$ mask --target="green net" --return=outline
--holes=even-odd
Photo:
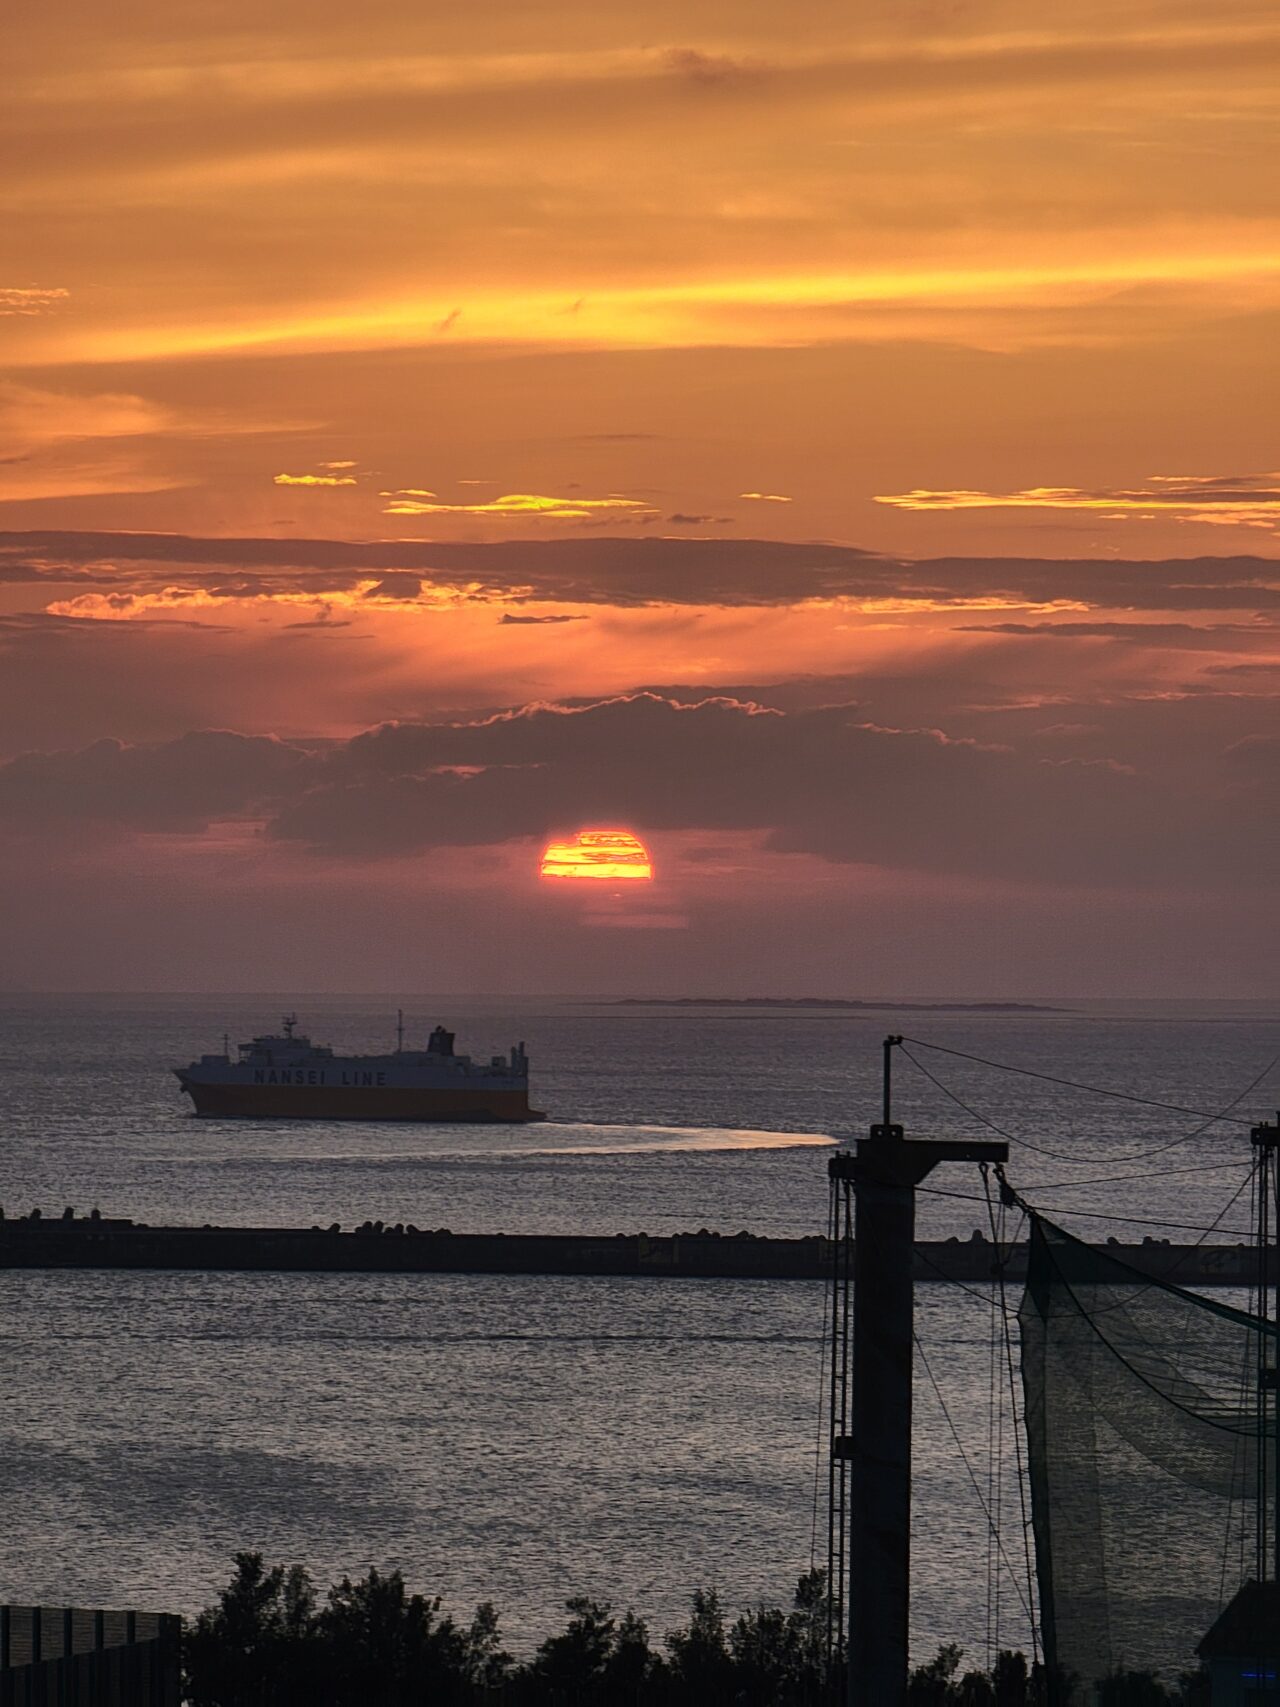
[[[1036,1217],[1032,1226],[1028,1279],[1020,1316],[1031,1491],[1046,1662],[1065,1680],[1062,1698],[1090,1702],[1094,1683],[1118,1670],[1150,1670],[1169,1682],[1196,1665],[1195,1647],[1244,1581],[1257,1574],[1259,1366],[1276,1364],[1275,1325],[1148,1277]],[[1266,1453],[1272,1484],[1275,1458]],[[1265,1508],[1274,1511],[1273,1484]]]

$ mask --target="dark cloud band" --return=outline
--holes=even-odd
[[[375,576],[410,597],[413,577],[481,599],[635,607],[659,604],[769,607],[827,599],[908,601],[925,608],[985,601],[1044,603],[1073,600],[1100,609],[1209,611],[1280,608],[1280,561],[1252,556],[1204,557],[1155,561],[952,557],[909,562],[837,544],[757,540],[599,537],[573,540],[461,541],[214,538],[159,534],[46,531],[0,533],[0,576],[68,581],[91,575],[130,587],[176,584],[197,586],[230,598],[346,589]]]
[[[474,720],[380,726],[343,743],[305,744],[210,730],[147,746],[101,741],[77,752],[26,755],[0,768],[0,820],[11,830],[201,831],[222,818],[253,819],[273,841],[331,857],[367,860],[541,837],[594,822],[624,822],[648,831],[758,831],[774,849],[808,853],[833,862],[1090,887],[1181,883],[1189,888],[1270,880],[1274,862],[1269,834],[1280,802],[1280,772],[1273,735],[1246,735],[1217,756],[1210,791],[1189,789],[1178,770],[1122,764],[1107,754],[1013,748],[923,729],[895,729],[869,724],[854,707],[835,705],[790,712],[721,696],[686,702],[643,692],[576,706],[532,705]]]

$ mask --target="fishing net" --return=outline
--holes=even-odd
[[[1092,1684],[1118,1670],[1154,1671],[1169,1683],[1196,1666],[1196,1645],[1245,1580],[1258,1574],[1259,1365],[1276,1363],[1276,1325],[1150,1278],[1035,1216],[1020,1324],[1033,1514],[1046,1662],[1059,1677],[1060,1701],[1092,1702]],[[1264,1510],[1274,1511],[1274,1453],[1264,1453],[1271,1485]]]

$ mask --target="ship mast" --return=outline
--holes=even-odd
[[[404,1017],[402,1008],[397,1008],[397,1039],[396,1054],[403,1052],[404,1030]]]

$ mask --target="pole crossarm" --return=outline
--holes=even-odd
[[[1002,1163],[1008,1159],[1008,1144],[996,1141],[886,1139],[877,1137],[856,1141],[856,1152],[841,1152],[829,1160],[828,1169],[830,1179],[848,1181],[856,1186],[863,1181],[902,1186],[913,1186],[925,1179],[935,1166],[943,1162]]]

